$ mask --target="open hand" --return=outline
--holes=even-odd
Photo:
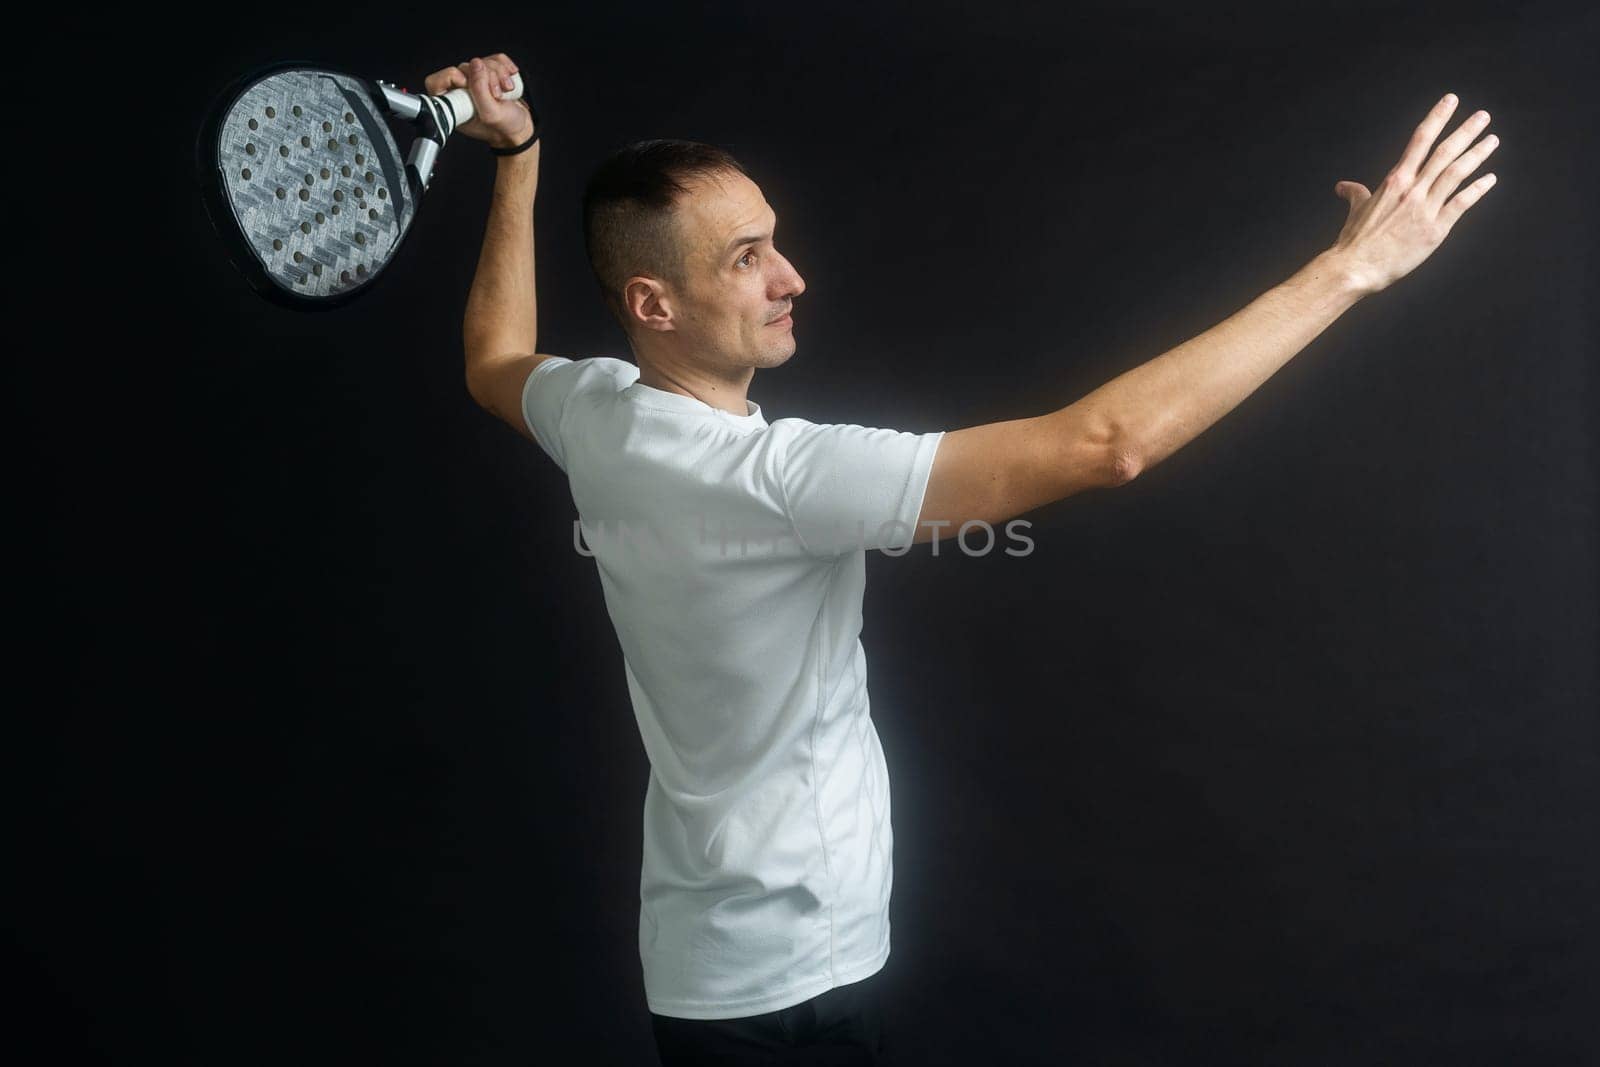
[[[1496,180],[1493,173],[1486,174],[1452,197],[1461,182],[1495,149],[1499,139],[1492,135],[1467,148],[1489,123],[1488,112],[1480,111],[1469,117],[1424,160],[1424,156],[1457,106],[1457,98],[1449,93],[1433,107],[1415,131],[1402,156],[1373,193],[1356,181],[1339,181],[1334,188],[1335,194],[1350,203],[1349,215],[1331,251],[1344,263],[1356,285],[1364,292],[1378,292],[1414,269],[1438,247],[1457,220],[1486,193]]]
[[[428,94],[441,95],[452,88],[466,88],[472,97],[475,114],[473,118],[457,127],[457,132],[499,148],[520,146],[534,131],[532,113],[522,100],[503,100],[501,95],[512,88],[511,77],[519,68],[502,52],[486,58],[474,58],[467,62],[439,70],[427,76],[423,85]]]

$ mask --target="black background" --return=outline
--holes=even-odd
[[[460,330],[495,168],[481,144],[451,143],[404,256],[373,292],[332,315],[298,315],[261,302],[227,263],[193,192],[192,141],[210,97],[250,66],[297,56],[417,88],[432,69],[497,50],[516,59],[547,122],[536,216],[541,351],[627,356],[591,282],[580,235],[581,185],[604,151],[633,138],[676,135],[723,144],[744,162],[779,215],[778,245],[804,275],[793,360],[751,386],[766,414],[928,431],[1047,412],[1219,322],[1331,243],[1347,215],[1336,180],[1376,185],[1440,94],[1492,113],[1498,183],[1418,271],[1349,312],[1220,423],[1124,488],[1085,494],[1032,513],[1032,556],[873,555],[865,610],[873,705],[894,788],[893,951],[882,977],[895,1064],[1595,1063],[1600,911],[1595,418],[1595,16],[1567,6],[805,5],[264,6],[228,17],[72,12],[51,72],[77,120],[53,193],[74,198],[70,239],[19,313],[37,332],[12,362],[21,481],[37,492],[18,584],[44,590],[16,653],[43,683],[18,702],[22,845],[14,932],[57,1049],[176,1063],[531,1064],[570,1039],[564,1062],[655,1063],[636,947],[642,799],[648,772],[593,563],[573,551],[565,479],[540,451],[472,405],[463,387]]]

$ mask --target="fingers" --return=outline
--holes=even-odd
[[[483,93],[489,100],[500,100],[510,87],[510,77],[504,71],[500,64],[481,59],[473,59],[469,79],[477,91]]]
[[[515,65],[503,52],[489,57],[477,57],[460,67],[470,74],[474,64],[481,64],[485,72],[488,84],[496,98],[513,88],[512,75],[518,71]]]
[[[1481,110],[1476,112],[1460,125],[1445,141],[1441,142],[1417,176],[1415,183],[1425,189],[1431,188],[1441,171],[1454,162],[1489,123],[1489,114]]]
[[[440,95],[452,88],[465,87],[466,79],[461,67],[451,66],[435,72],[427,76],[424,82],[424,91],[432,95]]]
[[[1402,156],[1390,173],[1398,180],[1409,183],[1421,166],[1428,150],[1455,109],[1458,101],[1454,94],[1446,94],[1431,110],[1415,130]]]
[[[475,58],[467,64],[468,89],[473,99],[475,114],[481,118],[498,97],[493,82],[494,75],[490,66],[481,59]]]
[[[1492,173],[1484,175],[1454,197],[1441,209],[1438,218],[1447,233],[1463,213],[1475,204],[1496,183],[1496,176]]]
[[[1498,135],[1490,135],[1480,141],[1443,171],[1431,185],[1428,194],[1430,200],[1436,203],[1441,202],[1455,191],[1465,177],[1470,174],[1492,153],[1499,143]]]
[[[498,53],[493,56],[488,58],[492,61],[496,62],[503,71],[508,83],[510,79],[510,75],[517,73],[518,69],[515,63],[507,56],[503,53]]]
[[[452,88],[467,88],[474,63],[482,63],[489,79],[490,86],[495,98],[515,87],[511,76],[518,73],[518,66],[504,53],[497,53],[488,57],[475,57],[470,60],[432,73],[424,80],[424,90],[431,95],[440,95]]]

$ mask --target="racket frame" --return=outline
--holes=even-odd
[[[281,306],[300,311],[328,311],[345,305],[372,289],[399,253],[415,226],[415,217],[430,181],[434,163],[456,122],[449,100],[425,94],[412,94],[383,81],[361,77],[316,60],[298,59],[269,63],[243,74],[229,82],[206,112],[196,139],[195,159],[200,198],[212,227],[220,236],[228,258],[258,294]],[[403,167],[412,202],[412,220],[404,228],[386,258],[365,282],[329,296],[312,297],[289,290],[275,280],[262,264],[238,222],[227,190],[227,176],[219,162],[220,137],[225,118],[241,96],[259,81],[288,70],[314,70],[358,82],[377,115],[383,113],[414,125],[418,129]]]

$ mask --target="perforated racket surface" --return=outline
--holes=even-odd
[[[200,188],[206,210],[235,265],[258,293],[280,304],[305,311],[336,307],[369,290],[395,257],[415,219],[437,153],[457,124],[472,117],[471,96],[459,88],[441,96],[413,95],[389,85],[300,62],[286,62],[247,74],[224,91],[206,117],[196,146]],[[385,117],[391,114],[417,124],[419,133],[406,160]],[[506,99],[520,97],[520,77]]]

